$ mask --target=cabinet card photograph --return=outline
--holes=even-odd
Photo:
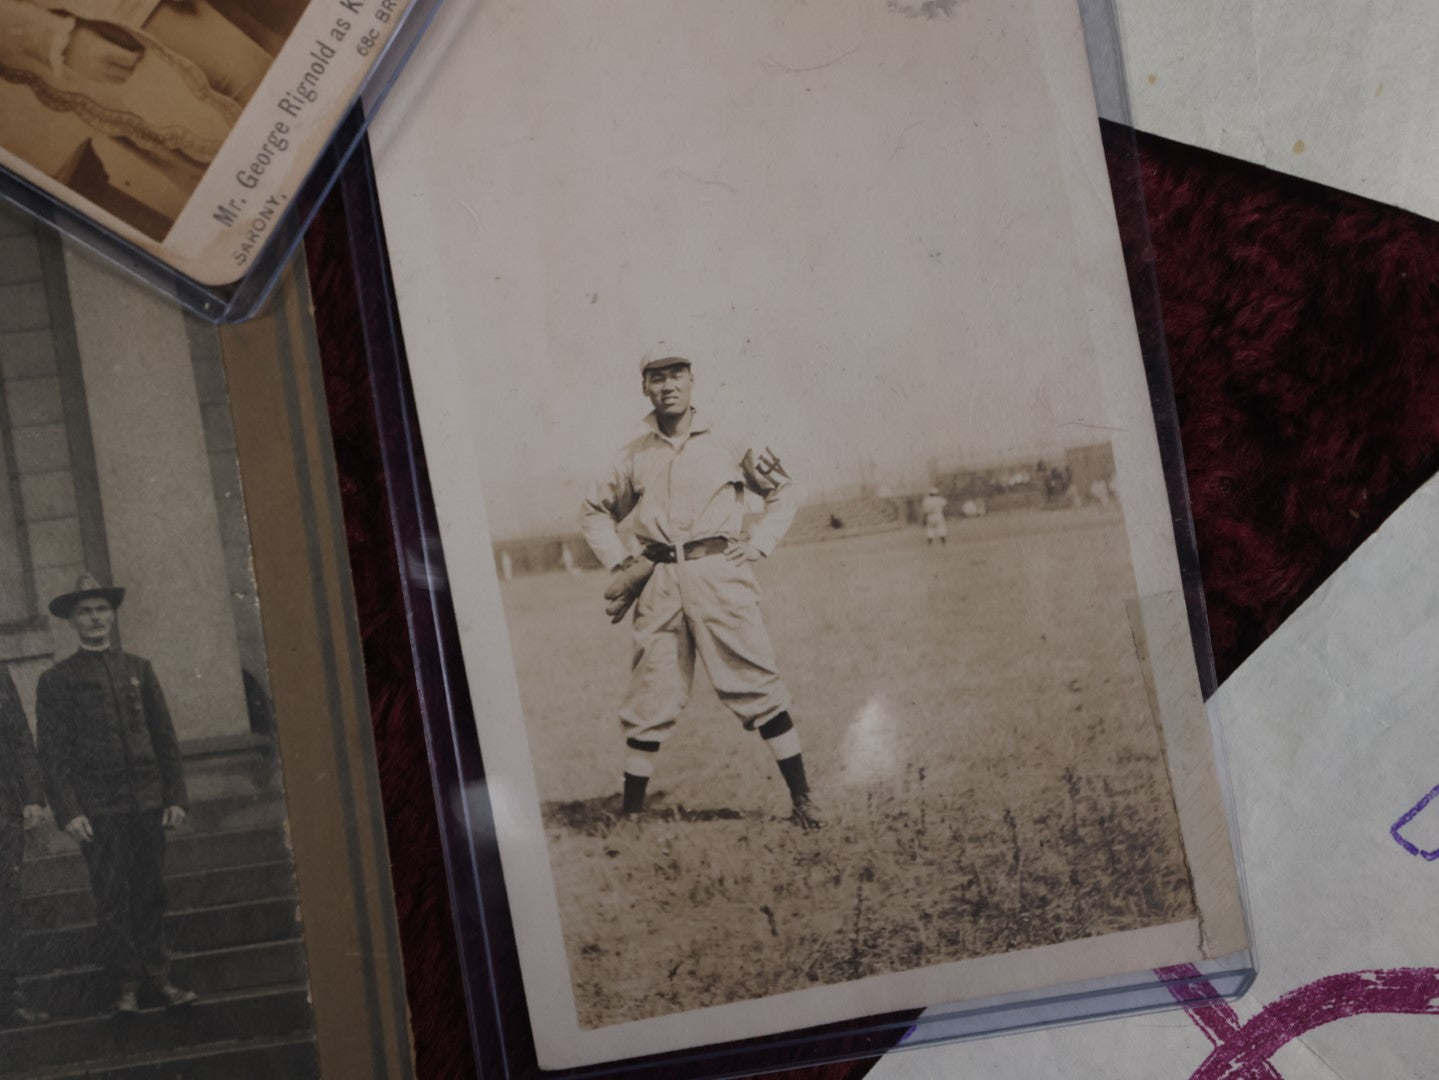
[[[191,277],[213,286],[242,276],[349,107],[357,89],[409,4],[409,0],[0,0],[0,165]]]
[[[362,687],[352,713],[343,709],[344,637],[306,612],[325,577],[305,563],[303,526],[273,527],[287,491],[283,410],[260,419],[281,463],[241,476],[238,431],[253,422],[232,409],[225,363],[242,362],[272,384],[298,351],[288,329],[268,316],[252,326],[266,348],[249,351],[17,214],[0,214],[0,667],[0,1077],[404,1077],[410,1072],[402,993],[390,1000],[398,966],[381,842],[375,874],[361,883],[354,853],[382,823],[378,806],[334,793],[337,765],[322,756],[369,728]],[[295,562],[307,589],[265,588],[276,553]],[[351,1054],[335,1057],[334,1013],[339,1010]],[[370,903],[375,923],[356,925],[355,903]],[[280,293],[281,312],[295,305],[293,280]],[[322,755],[305,750],[305,729]]]
[[[1246,948],[1236,876],[1182,598],[1173,526],[1103,159],[1077,8],[1065,4],[851,0],[825,4],[614,1],[581,6],[498,0],[462,25],[451,64],[431,73],[385,139],[379,182],[407,349],[541,1066],[565,1067],[1205,960]]]

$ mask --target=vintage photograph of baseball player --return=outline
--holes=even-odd
[[[584,480],[554,474],[546,497],[508,499],[498,477],[490,501],[494,552],[582,1022],[596,1027],[949,960],[1186,920],[1195,912],[1180,835],[1128,608],[1136,599],[1112,448],[1085,432],[1063,447],[1034,437],[1010,451],[968,452],[978,435],[937,426],[916,434],[869,403],[836,422],[783,421],[745,390],[764,362],[666,339],[629,360],[605,364],[610,386],[587,388],[573,408],[633,399],[609,421],[584,425],[588,442],[621,441]],[[766,388],[783,396],[803,372],[769,374]],[[1065,461],[1070,479],[1059,489],[1040,461]],[[530,460],[563,464],[555,453],[529,446]]]
[[[776,456],[699,412],[691,403],[694,380],[692,361],[661,346],[641,359],[639,378],[654,411],[645,419],[648,430],[623,448],[612,468],[584,501],[579,521],[592,556],[613,573],[605,593],[612,622],[620,622],[633,605],[633,657],[629,685],[619,712],[626,747],[621,816],[639,822],[658,752],[686,709],[698,655],[720,700],[748,731],[756,731],[772,753],[789,792],[792,822],[807,830],[823,825],[807,784],[799,737],[760,608],[759,591],[750,564],[767,556],[783,538],[798,508],[799,493]],[[763,512],[745,527],[746,491],[763,499]],[[638,551],[632,553],[617,529],[632,513]]]
[[[426,86],[437,117],[461,109],[469,121],[391,133],[404,165],[380,177],[407,345],[532,1022],[543,1064],[560,1067],[1156,967],[1245,940],[1217,915],[1237,894],[1229,849],[1194,846],[1222,812],[1182,597],[1168,500],[1093,115],[1077,11],[1062,4],[937,4],[932,18],[880,0],[602,5],[600,10],[509,0],[490,6],[463,40],[474,61]],[[436,214],[463,202],[474,217]]]
[[[313,1018],[265,644],[218,338],[157,296],[117,284],[114,271],[62,247],[53,234],[12,213],[0,214],[5,275],[0,333],[0,1077],[162,1074],[166,1076],[318,1075]]]

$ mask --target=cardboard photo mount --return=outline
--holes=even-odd
[[[252,11],[226,3],[224,13],[253,37],[268,38],[263,15],[284,8],[282,41],[270,42],[271,63],[243,106],[216,88],[217,75],[144,29],[118,23],[100,30],[142,58],[124,82],[72,71],[62,46],[82,23],[35,0],[8,0],[0,19],[35,16],[47,19],[47,39],[15,30],[15,39],[39,42],[27,52],[8,48],[0,57],[0,87],[20,123],[0,130],[0,198],[212,323],[239,322],[257,313],[283,274],[306,228],[440,7],[440,0],[279,0]],[[188,135],[176,135],[176,117],[164,114],[178,87],[196,94],[196,109],[209,120]],[[181,180],[168,175],[170,161],[183,161]]]

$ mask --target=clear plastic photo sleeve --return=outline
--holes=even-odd
[[[0,0],[0,196],[216,324],[245,319],[256,311],[275,283],[311,217],[437,9],[436,0],[79,0]]]
[[[357,170],[344,185],[398,549],[402,558],[478,1057],[499,1075],[733,1075],[1240,993],[1255,973],[1220,753],[1202,704],[1213,680],[1157,303],[1145,269],[1143,201],[1128,133],[1099,125],[1085,43],[1108,44],[1107,11],[1041,4],[655,4],[619,1],[575,9],[544,3],[494,3],[455,27],[457,61],[400,90],[405,124],[376,129],[384,150],[374,179]]]

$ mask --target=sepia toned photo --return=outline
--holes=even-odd
[[[163,239],[259,86],[309,0],[270,0],[257,4],[225,0],[85,0],[63,3],[40,0],[0,0],[0,112],[4,117],[0,146],[83,198],[155,240]]]
[[[832,416],[827,439],[792,457],[784,447],[801,422],[753,435],[704,406],[708,383],[726,381],[724,357],[700,359],[659,349],[614,378],[652,401],[652,413],[607,425],[616,440],[638,429],[594,480],[567,532],[535,528],[496,545],[501,585],[581,1026],[596,1027],[989,954],[1181,921],[1196,914],[1180,833],[1128,610],[1137,598],[1108,444],[1034,445],[1006,460],[974,458],[948,426],[905,432],[867,411]],[[522,502],[490,510],[497,536],[522,532]],[[930,388],[943,392],[944,365],[915,365]],[[787,374],[772,370],[765,384],[788,398]],[[823,460],[825,487],[803,491]]]
[[[326,1059],[314,1011],[341,960],[308,950],[342,926],[352,942],[361,941],[340,911],[348,895],[343,853],[334,853],[323,904],[335,923],[304,926],[298,875],[309,850],[308,829],[333,827],[354,810],[333,800],[300,828],[292,827],[279,728],[303,721],[330,743],[324,708],[310,708],[272,680],[240,468],[221,337],[14,214],[0,215],[0,457],[0,742],[0,1077],[316,1077]],[[258,481],[261,518],[270,519],[285,483],[275,471]],[[303,622],[281,602],[294,624],[277,630],[282,657],[325,643],[313,630],[299,649],[285,643]],[[270,364],[289,347],[265,319]],[[311,763],[299,753],[291,760],[303,800]],[[404,1075],[407,1054],[395,1070],[334,1069],[333,1075]],[[371,1015],[377,1046],[387,1024]],[[270,551],[290,543],[271,532]],[[288,682],[292,659],[275,668]]]
[[[405,30],[410,0],[0,0],[0,162],[8,198],[32,207],[36,189],[82,215],[123,245],[105,245],[126,266],[143,254],[203,286],[226,286],[244,278],[282,227],[289,207],[395,38],[412,44],[425,21]]]
[[[556,4],[498,3],[475,20],[472,66],[438,73],[424,95],[432,116],[466,105],[470,128],[415,125],[391,144],[403,162],[379,176],[403,323],[541,1066],[564,1068],[871,1015],[1053,987],[1224,955],[1247,944],[1182,598],[1168,499],[1106,181],[1077,10],[1066,5],[839,3],[656,6],[622,1],[559,14]],[[438,213],[463,201],[474,217]]]

